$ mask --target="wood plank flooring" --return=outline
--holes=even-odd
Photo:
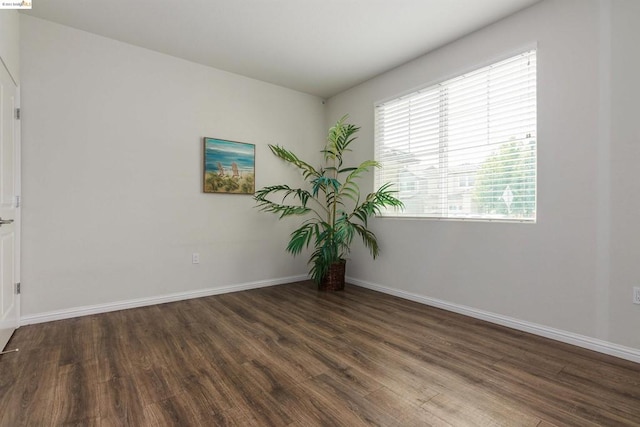
[[[313,426],[626,426],[640,426],[640,365],[353,286],[341,293],[318,293],[309,281],[23,327],[17,330],[7,348],[20,347],[20,352],[0,356],[0,426]]]

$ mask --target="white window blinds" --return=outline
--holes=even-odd
[[[388,182],[392,182],[405,206],[404,211],[384,211],[383,216],[454,218],[459,219],[536,221],[536,51],[532,50],[430,87],[375,105],[375,124],[376,158],[384,166],[375,173],[376,189]]]

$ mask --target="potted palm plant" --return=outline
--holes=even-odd
[[[360,128],[346,122],[347,116],[343,116],[329,131],[326,145],[323,151],[324,163],[320,168],[315,168],[299,158],[292,152],[278,145],[269,145],[271,152],[284,161],[296,167],[302,172],[307,188],[292,188],[286,184],[267,186],[257,191],[254,196],[260,210],[276,214],[280,217],[299,216],[305,218],[300,226],[292,232],[286,250],[295,256],[313,243],[313,251],[309,259],[310,275],[321,290],[344,290],[346,257],[349,252],[353,238],[358,235],[375,260],[379,252],[378,242],[374,233],[368,229],[368,219],[386,207],[403,208],[402,202],[395,197],[390,183],[383,185],[376,191],[362,198],[357,181],[363,174],[380,165],[377,161],[367,160],[354,167],[344,167],[343,155],[350,150],[349,146],[356,140],[356,134]]]

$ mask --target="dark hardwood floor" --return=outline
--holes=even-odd
[[[20,352],[0,356],[0,426],[187,426],[242,425],[270,426],[363,425],[402,426],[594,426],[640,425],[640,365],[350,285],[344,293],[317,293],[311,283],[298,283],[22,327],[16,331],[7,348],[20,347]]]

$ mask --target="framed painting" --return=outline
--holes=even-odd
[[[255,192],[255,145],[245,143],[205,137],[203,142],[204,146],[204,172],[203,187],[205,193],[247,194],[252,196]]]

